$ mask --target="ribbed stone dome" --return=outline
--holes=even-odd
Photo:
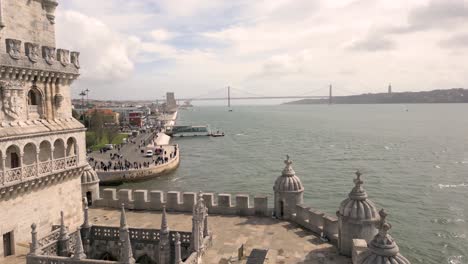
[[[282,175],[277,178],[274,185],[274,191],[283,192],[300,192],[304,190],[303,186],[299,178],[299,177],[296,176],[295,172],[291,166],[292,162],[287,154],[287,159],[284,161],[286,165],[282,172]]]
[[[87,184],[99,182],[99,178],[98,178],[97,174],[89,164],[84,168],[84,170],[81,176],[81,183],[83,184]]]
[[[387,213],[382,209],[379,213],[381,219],[379,227],[379,233],[375,236],[373,240],[368,243],[369,250],[366,255],[362,258],[361,264],[384,264],[388,263],[397,264],[411,264],[408,260],[399,253],[399,249],[396,243],[393,239],[388,233],[391,228],[391,224],[387,223],[386,220]]]
[[[339,214],[342,216],[351,218],[357,220],[375,220],[379,218],[378,211],[375,205],[371,200],[367,199],[368,197],[367,193],[362,187],[363,182],[360,178],[361,174],[358,170],[356,173],[357,178],[354,180],[355,186],[349,194],[349,198],[345,199],[341,204],[339,210]]]

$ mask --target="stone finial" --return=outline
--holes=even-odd
[[[35,223],[34,222],[31,226],[32,232],[31,230],[31,234],[32,240],[30,246],[30,254],[32,255],[36,255],[39,247],[37,238],[37,234],[36,227],[37,227]]]
[[[291,165],[293,164],[292,160],[290,160],[290,156],[288,155],[286,155],[286,160],[284,160],[285,165],[286,165],[284,169],[283,170],[282,175],[288,177],[288,176],[290,177],[295,175],[295,171],[293,169]]]
[[[83,228],[89,228],[90,226],[89,222],[88,207],[88,202],[86,197],[83,197],[82,201],[83,203],[83,207],[84,221],[82,227]]]
[[[64,214],[62,210],[60,213],[61,217],[60,224],[60,231],[59,240],[68,240],[69,238],[68,233],[66,227],[64,223]]]
[[[357,170],[355,174],[357,176],[356,177],[353,181],[355,185],[355,186],[349,194],[349,198],[353,200],[365,200],[368,196],[366,192],[362,187],[363,183],[364,183],[362,179],[361,178],[362,172],[361,174],[360,170]]]
[[[177,232],[175,235],[175,264],[179,264],[182,263],[181,253],[181,249],[180,234]]]
[[[81,230],[82,229],[78,228],[76,235],[75,247],[73,259],[77,260],[86,259],[86,255],[84,252],[83,245],[81,237]]]
[[[169,233],[169,230],[167,220],[166,207],[164,204],[163,209],[162,215],[161,228],[161,232],[165,233]]]
[[[380,217],[379,230],[378,234],[374,238],[369,244],[369,249],[374,253],[381,256],[394,256],[399,253],[399,249],[397,245],[393,239],[387,232],[391,229],[392,225],[385,220],[388,215],[384,209],[381,209],[379,212]]]
[[[122,203],[121,208],[121,214],[120,225],[120,229],[128,229],[125,210],[125,205],[126,204]]]
[[[133,257],[133,253],[132,251],[130,238],[128,232],[125,232],[124,236],[125,237],[121,238],[122,247],[121,247],[119,263],[126,264],[135,264],[135,260]]]

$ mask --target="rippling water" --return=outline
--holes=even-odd
[[[293,167],[305,186],[304,199],[309,206],[334,214],[341,200],[345,199],[353,184],[354,171],[359,168],[364,174],[365,187],[371,199],[380,207],[384,207],[390,213],[389,220],[393,226],[391,233],[396,240],[402,253],[414,263],[453,264],[468,263],[468,129],[468,104],[432,105],[325,105],[239,106],[229,113],[225,107],[198,107],[190,111],[180,111],[178,124],[208,124],[226,133],[225,138],[184,138],[176,140],[181,150],[181,165],[174,173],[151,181],[128,184],[120,186],[147,189],[205,191],[272,195],[272,185],[284,166],[283,162],[285,154],[289,154],[294,162]]]

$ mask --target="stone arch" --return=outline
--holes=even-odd
[[[141,256],[136,260],[136,263],[141,264],[157,264],[157,262],[152,260],[147,254],[145,254]]]
[[[108,252],[104,252],[99,259],[101,260],[114,261],[118,261],[115,257],[111,256],[113,255]]]
[[[52,159],[52,151],[51,144],[49,141],[45,140],[41,142],[39,146],[39,162],[44,162]]]
[[[35,86],[33,86],[28,92],[27,96],[27,100],[29,117],[32,118],[36,118],[41,117],[43,113],[42,108],[43,110],[43,99],[44,97],[41,91]]]
[[[16,145],[10,145],[7,149],[5,153],[6,153],[6,160],[5,165],[7,169],[9,169],[21,167],[21,153],[20,148]]]
[[[72,156],[74,156],[78,154],[78,147],[76,138],[72,137],[69,137],[67,140],[66,151],[66,155],[67,157]]]
[[[60,138],[59,138],[54,141],[53,156],[54,159],[64,158],[65,156],[65,146],[64,141]]]
[[[35,163],[36,163],[37,152],[37,148],[35,144],[31,142],[29,143],[27,143],[23,148],[23,164],[24,166],[31,165]]]

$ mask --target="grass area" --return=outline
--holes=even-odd
[[[96,151],[102,148],[107,144],[121,144],[124,138],[126,138],[129,136],[126,134],[119,134],[112,139],[112,142],[109,142],[108,134],[104,134],[104,136],[98,140],[97,141],[95,132],[91,132],[89,131],[87,132],[86,133],[86,137],[87,147],[93,149],[91,150]]]

